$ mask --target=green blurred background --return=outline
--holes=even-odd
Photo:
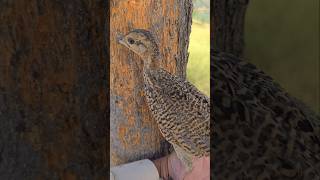
[[[187,66],[187,79],[198,88],[202,92],[209,96],[210,94],[210,10],[209,12],[210,6],[210,0],[193,0],[193,17],[192,21],[193,21],[191,29],[189,48],[189,60]]]
[[[249,62],[251,62],[271,76],[285,89],[291,94],[304,102],[317,112],[320,113],[320,75],[319,70],[320,66],[319,59],[319,0],[308,0],[304,1],[298,0],[288,0],[274,1],[264,0],[262,1],[250,1],[246,14],[245,35],[245,56]],[[209,14],[210,0],[194,0],[193,23],[190,38],[189,53],[190,51],[189,62],[187,68],[187,78],[208,96],[210,91],[210,70],[209,66],[210,62],[210,29],[209,24],[210,19]]]
[[[320,101],[319,58],[319,0],[288,0],[274,1],[264,0],[262,1],[250,1],[246,16],[245,35],[245,55],[249,61],[258,66],[277,81],[285,89],[291,94],[304,102],[317,112],[320,112],[319,101]]]

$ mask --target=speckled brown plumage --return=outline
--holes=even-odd
[[[178,156],[189,169],[192,167],[191,159],[193,156],[200,157],[209,155],[210,151],[210,104],[209,99],[194,86],[187,81],[176,76],[168,72],[160,67],[161,55],[160,57],[158,46],[153,36],[149,31],[137,29],[130,32],[125,36],[120,38],[119,42],[127,47],[134,52],[139,55],[144,62],[143,74],[145,89],[145,94],[148,106],[154,118],[158,124],[160,130],[166,140],[172,144]]]
[[[271,78],[251,64],[237,58],[229,54],[216,52],[212,50],[211,59],[211,72],[213,107],[212,142],[211,146],[212,150],[211,178],[220,180],[229,179],[268,179],[272,180],[276,179],[283,180],[295,179],[316,180],[320,180],[320,121],[319,117],[300,102],[287,93]]]
[[[146,98],[150,109],[159,126],[160,129],[167,141],[180,147],[188,153],[200,157],[209,155],[209,141],[210,143],[209,134],[209,126],[210,116],[209,99],[188,82],[173,75],[162,69],[158,69],[156,70],[145,70],[144,74]]]

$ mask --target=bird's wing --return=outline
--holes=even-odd
[[[160,69],[152,72],[147,76],[149,77],[146,83],[147,100],[151,111],[158,124],[161,131],[165,138],[171,143],[175,144],[185,150],[186,152],[196,156],[209,156],[210,146],[210,105],[209,98],[202,94],[198,89],[188,82],[171,74],[164,70]]]

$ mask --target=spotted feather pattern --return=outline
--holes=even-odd
[[[213,102],[212,141],[211,145],[212,151],[211,178],[220,180],[227,179],[252,179],[287,180],[291,179],[320,180],[320,118],[302,103],[288,94],[270,77],[253,65],[233,56],[229,54],[211,51],[211,70],[212,92],[211,96]]]
[[[189,154],[197,157],[208,156],[210,152],[210,100],[198,90],[198,89],[188,82],[160,68],[155,70],[150,69],[144,70],[144,76],[146,99],[149,107],[155,120],[157,121],[160,131],[168,142],[179,147]]]

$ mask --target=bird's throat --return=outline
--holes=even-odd
[[[144,70],[155,70],[159,68],[160,66],[160,58],[159,56],[151,55],[149,56],[148,57],[144,59]]]

